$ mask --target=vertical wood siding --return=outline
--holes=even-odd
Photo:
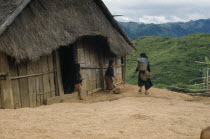
[[[53,57],[54,56],[51,55],[47,56],[41,57],[41,59],[35,62],[30,62],[18,64],[14,64],[15,62],[11,59],[9,60],[10,72],[12,87],[14,106],[15,108],[32,107],[41,106],[39,105],[47,104],[48,99],[56,96],[55,91],[56,93],[55,75],[55,71],[56,73],[54,66]]]
[[[81,74],[83,79],[82,88],[88,92],[98,89],[103,89],[105,88],[104,79],[106,68],[107,68],[109,63],[109,59],[115,59],[116,61],[116,67],[114,68],[115,74],[115,75],[118,79],[116,83],[121,83],[123,82],[122,75],[122,71],[123,67],[120,58],[113,57],[110,53],[109,51],[102,51],[100,44],[101,43],[95,43],[93,39],[83,38],[85,39],[81,39],[76,43],[77,51],[77,61],[81,66]]]

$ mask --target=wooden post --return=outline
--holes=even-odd
[[[56,79],[58,83],[58,88],[55,88],[59,90],[59,95],[62,96],[64,95],[64,92],[62,82],[62,78],[60,64],[60,60],[59,53],[60,52],[56,51],[56,67],[57,75],[57,79]]]
[[[205,74],[203,79],[204,79],[204,82],[203,82],[203,88],[206,88],[209,89],[209,71],[210,71],[210,68],[209,68],[210,63],[206,62],[195,61],[196,63],[203,64],[207,65],[207,71],[206,71],[206,75]],[[206,77],[205,77],[206,76]],[[206,85],[206,86],[205,86]]]
[[[49,76],[50,75],[47,74],[43,75],[43,79],[44,91],[42,92],[50,92],[51,91],[50,87]],[[48,59],[47,56],[44,56],[42,60],[42,68],[43,72],[45,72],[49,71],[48,63]],[[44,102],[45,106],[47,103],[47,99],[49,96],[48,95],[50,94],[45,93],[47,94],[43,94]]]
[[[126,83],[126,56],[124,56],[123,60],[124,60],[123,73],[123,81],[125,85]]]
[[[14,104],[13,99],[12,88],[11,81],[9,77],[10,77],[9,71],[9,67],[8,58],[4,53],[0,52],[0,73],[6,73],[7,75],[6,80],[0,80],[1,91],[0,89],[2,100],[2,108],[9,108],[14,109]]]
[[[30,2],[32,0],[23,0],[23,1],[20,6],[16,8],[16,9],[12,14],[12,15],[8,17],[8,18],[0,27],[0,36],[8,27],[9,26],[10,26],[16,18],[22,11]]]
[[[36,77],[28,77],[28,87],[29,85],[28,89],[29,93],[30,107],[36,107],[36,101],[37,97],[36,99],[37,96],[35,92],[36,88]],[[36,66],[38,66],[33,63],[34,62],[29,62],[28,64],[27,62],[27,73],[28,75],[36,73],[35,72],[34,67]]]
[[[53,72],[49,74],[50,86],[50,90],[52,90],[50,91],[55,90],[54,74],[55,73],[54,68],[53,59],[53,55],[52,53],[49,57],[48,55],[48,61],[49,71],[53,71]],[[53,97],[55,96],[55,93],[56,91],[53,92],[49,94],[51,95],[48,96]]]
[[[18,76],[19,76],[18,74],[18,70],[17,65],[14,60],[10,59],[9,60],[10,76],[12,87],[13,97],[14,105],[14,109],[22,108],[21,107],[21,97],[20,99],[21,94],[20,93],[19,82],[18,78],[17,80],[12,80],[13,77]]]
[[[0,110],[2,107],[2,101],[1,88],[1,82],[0,84]]]
[[[209,81],[209,66],[207,69],[207,80],[206,78],[207,84],[207,89],[209,89],[209,85],[208,87]]]
[[[21,106],[22,108],[26,107],[30,107],[30,101],[29,92],[28,79],[26,78],[23,78],[19,79],[20,97],[21,96],[20,98],[21,102]],[[18,67],[19,75],[21,76],[25,75],[23,76],[27,75],[27,70],[26,63],[22,63],[18,65]]]
[[[99,62],[100,70],[100,74],[101,86],[102,90],[105,90],[104,79],[104,73],[103,66],[104,68],[103,58],[103,54],[102,53],[104,52],[101,52],[100,56],[99,54]]]
[[[59,96],[59,89],[58,85],[57,72],[56,59],[56,52],[54,52],[52,53],[53,63],[54,76],[55,86],[55,96]]]

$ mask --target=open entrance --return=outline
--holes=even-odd
[[[74,64],[76,63],[80,64],[81,68],[80,72],[83,80],[82,81],[82,90],[84,90],[88,93],[92,91],[93,92],[105,88],[104,81],[104,76],[107,66],[108,68],[109,59],[116,59],[117,63],[115,69],[115,74],[118,79],[119,79],[117,83],[121,83],[122,81],[122,71],[123,67],[122,66],[121,59],[116,57],[113,53],[111,53],[108,43],[106,39],[100,36],[86,36],[77,40],[75,43],[68,46],[60,47],[59,51],[60,57],[60,66],[62,78],[62,82],[65,95],[66,94],[73,93],[74,89],[74,85],[73,78],[75,74],[74,71]]]
[[[62,47],[59,50],[60,60],[60,64],[62,79],[63,84],[64,94],[68,94],[73,93],[74,89],[74,84],[72,79],[73,79],[74,72],[73,67],[76,62],[76,49],[74,44],[70,44],[70,45]]]

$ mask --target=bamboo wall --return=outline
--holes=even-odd
[[[9,62],[10,76],[12,88],[14,105],[14,108],[33,107],[39,106],[47,103],[48,98],[54,97],[54,96],[58,95],[58,91],[56,89],[55,74],[56,76],[56,68],[55,68],[52,55],[48,56],[41,57],[41,59],[35,62],[31,62],[18,64],[14,64],[14,61],[10,59]]]
[[[1,80],[3,80],[3,75],[0,75],[1,77],[0,78],[0,108],[4,107],[2,106],[3,100],[2,102],[3,97],[2,90],[2,81]]]
[[[11,81],[9,77],[9,67],[7,55],[1,52],[0,53],[0,108],[14,108],[12,92]]]
[[[48,56],[41,57],[38,61],[34,62],[29,62],[18,64],[14,64],[15,62],[13,59],[9,58],[4,54],[0,53],[0,73],[8,73],[6,80],[0,80],[0,108],[13,108],[34,107],[39,106],[44,104],[48,104],[48,100],[52,98],[57,98],[56,96],[63,96],[63,87],[61,78],[59,58],[60,59],[58,52],[56,54],[52,54]],[[116,59],[116,65],[114,68],[115,75],[118,79],[116,84],[123,83],[123,73],[124,67],[120,58],[117,58],[110,53],[107,48],[104,48],[104,44],[97,41],[93,38],[91,39],[85,38],[76,42],[77,54],[77,61],[81,66],[81,73],[83,81],[82,89],[89,93],[102,89],[102,90],[106,88],[104,80],[105,73],[109,63],[109,59]]]
[[[94,90],[104,89],[106,87],[104,81],[104,79],[105,73],[109,63],[109,59],[116,59],[116,65],[114,69],[115,73],[115,75],[118,79],[116,83],[118,84],[123,82],[122,77],[122,72],[123,66],[121,63],[121,59],[118,59],[113,56],[109,51],[103,51],[102,46],[103,48],[102,44],[98,43],[91,39],[85,38],[87,39],[82,39],[78,41],[76,45],[77,49],[77,61],[81,66],[81,74],[83,79],[82,88],[88,92],[94,92]]]
[[[1,88],[1,82],[0,84],[0,110],[2,107],[2,95],[1,90],[2,86]]]

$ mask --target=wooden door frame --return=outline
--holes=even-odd
[[[59,96],[63,96],[64,95],[64,91],[63,86],[62,77],[60,63],[60,55],[58,49],[55,53],[55,59],[54,63],[55,61],[56,75],[56,83],[55,83],[57,88],[55,89],[59,91],[58,92]]]

